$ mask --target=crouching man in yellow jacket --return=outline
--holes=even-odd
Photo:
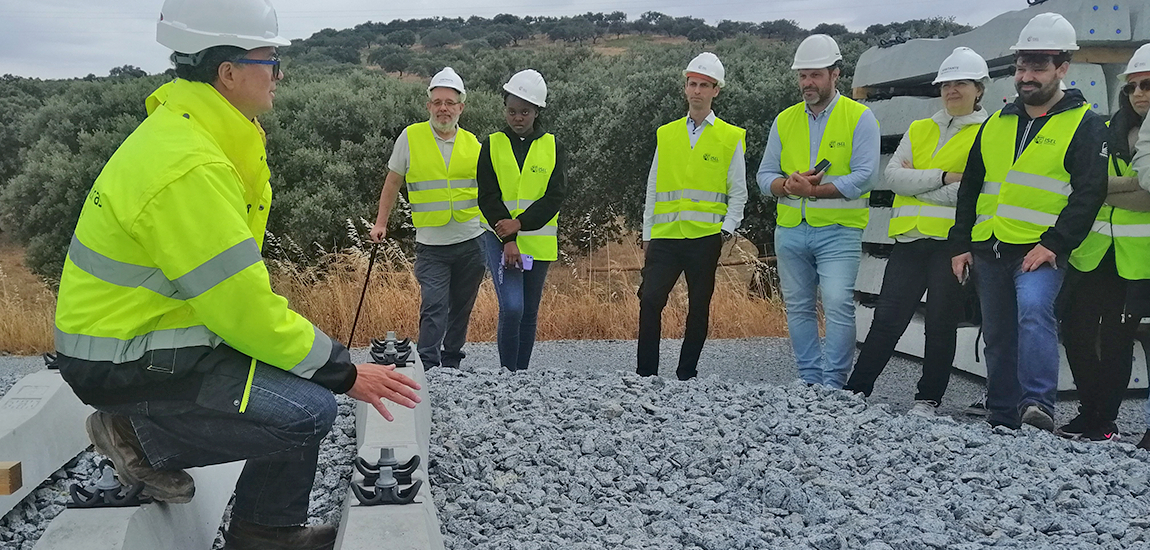
[[[122,481],[144,483],[146,492],[158,500],[177,503],[191,500],[195,486],[183,469],[247,459],[237,485],[226,549],[325,549],[334,547],[335,529],[331,526],[304,527],[320,444],[337,416],[333,391],[370,403],[390,419],[382,398],[412,408],[419,400],[416,382],[382,365],[352,363],[347,349],[289,308],[286,300],[272,291],[261,251],[272,196],[263,133],[254,118],[271,110],[277,83],[282,77],[275,48],[290,43],[279,36],[275,12],[268,0],[166,0],[158,27],[158,42],[172,49],[178,78],[157,90],[147,101],[149,117],[129,136],[101,171],[83,207],[62,273],[56,316],[56,345],[61,373],[80,398],[98,410],[86,422],[94,447],[113,460]]]

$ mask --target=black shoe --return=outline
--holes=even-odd
[[[987,395],[984,393],[979,401],[974,402],[965,409],[965,414],[973,416],[987,417],[989,414],[986,404]]]
[[[1017,430],[1021,427],[1019,425],[1011,424],[995,420],[987,420],[986,423],[992,428],[1002,427],[1006,428],[1010,430]]]
[[[330,525],[274,527],[255,524],[233,517],[226,536],[225,550],[334,550],[337,533],[336,527]]]
[[[1086,413],[1080,411],[1080,413],[1068,423],[1058,429],[1056,433],[1061,436],[1071,439],[1079,439],[1094,427],[1091,417]]]
[[[1147,430],[1144,435],[1144,436],[1136,446],[1138,448],[1146,450],[1150,450],[1150,430]]]
[[[1116,441],[1120,439],[1120,434],[1114,421],[1106,421],[1089,429],[1083,434],[1083,438],[1095,442],[1112,441]]]

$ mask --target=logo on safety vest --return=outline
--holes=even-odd
[[[846,143],[842,141],[833,141],[833,140],[828,142],[828,147],[833,149],[835,148],[846,147]]]
[[[703,158],[705,161],[710,162],[719,162],[719,159],[713,155],[709,153],[704,153]]]
[[[531,172],[539,174],[546,173],[547,169],[543,167],[536,165],[534,165],[530,168]]]
[[[1039,145],[1057,145],[1057,140],[1040,134],[1034,138],[1033,143]]]

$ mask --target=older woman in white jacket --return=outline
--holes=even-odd
[[[893,354],[895,346],[912,319],[925,291],[927,295],[925,322],[926,336],[923,372],[919,381],[912,414],[933,416],[945,393],[955,352],[957,326],[962,313],[962,289],[951,270],[951,254],[946,238],[954,219],[959,184],[971,148],[980,126],[989,116],[979,104],[989,81],[987,63],[971,49],[960,46],[943,62],[934,83],[939,85],[945,107],[930,118],[914,121],[885,170],[886,185],[896,193],[889,234],[896,242],[888,261],[871,328],[845,388],[869,396],[876,380]]]

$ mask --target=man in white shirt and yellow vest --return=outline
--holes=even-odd
[[[723,243],[733,237],[741,222],[747,195],[745,176],[745,130],[717,118],[712,110],[712,102],[725,84],[725,69],[715,54],[704,52],[692,60],[685,71],[685,93],[689,108],[688,116],[660,127],[657,133],[657,148],[648,178],[643,227],[645,258],[640,289],[640,311],[636,373],[645,376],[658,375],[661,315],[671,291],[682,273],[687,278],[689,306],[682,346],[676,374],[681,381],[697,377],[697,364],[708,333],[710,304],[714,289],[716,270]]]
[[[988,424],[1017,428],[1022,422],[1052,432],[1059,369],[1058,326],[1054,308],[1070,255],[1086,237],[1106,196],[1108,154],[1105,125],[1077,89],[1060,90],[1060,83],[1067,73],[1072,51],[1077,49],[1075,28],[1059,14],[1045,13],[1035,16],[1022,31],[1015,47],[1015,86],[1020,96],[984,122],[972,147],[959,190],[955,224],[948,236],[954,247],[952,269],[961,282],[973,275],[982,308],[982,328],[986,347]]]
[[[788,328],[800,378],[807,383],[842,388],[851,370],[856,342],[854,288],[861,256],[861,237],[868,220],[868,199],[879,160],[880,135],[877,120],[868,108],[836,92],[842,57],[834,38],[818,34],[807,37],[798,47],[792,68],[797,70],[803,101],[779,113],[772,126],[757,178],[762,193],[778,198],[775,245],[781,288],[787,311]],[[826,321],[826,348],[821,344],[815,303],[820,290]],[[824,170],[815,170],[824,159],[830,163]]]
[[[458,368],[464,356],[463,347],[466,341],[469,321],[485,271],[483,253],[479,238],[483,231],[480,222],[476,173],[480,145],[475,135],[458,127],[466,96],[463,80],[448,66],[433,77],[428,89],[429,120],[406,127],[397,138],[388,166],[389,170],[381,195],[376,223],[371,232],[372,240],[379,242],[385,239],[389,217],[401,187],[406,184],[413,224],[416,228],[416,258],[414,271],[421,290],[420,320],[417,350],[426,369],[441,365]]]

